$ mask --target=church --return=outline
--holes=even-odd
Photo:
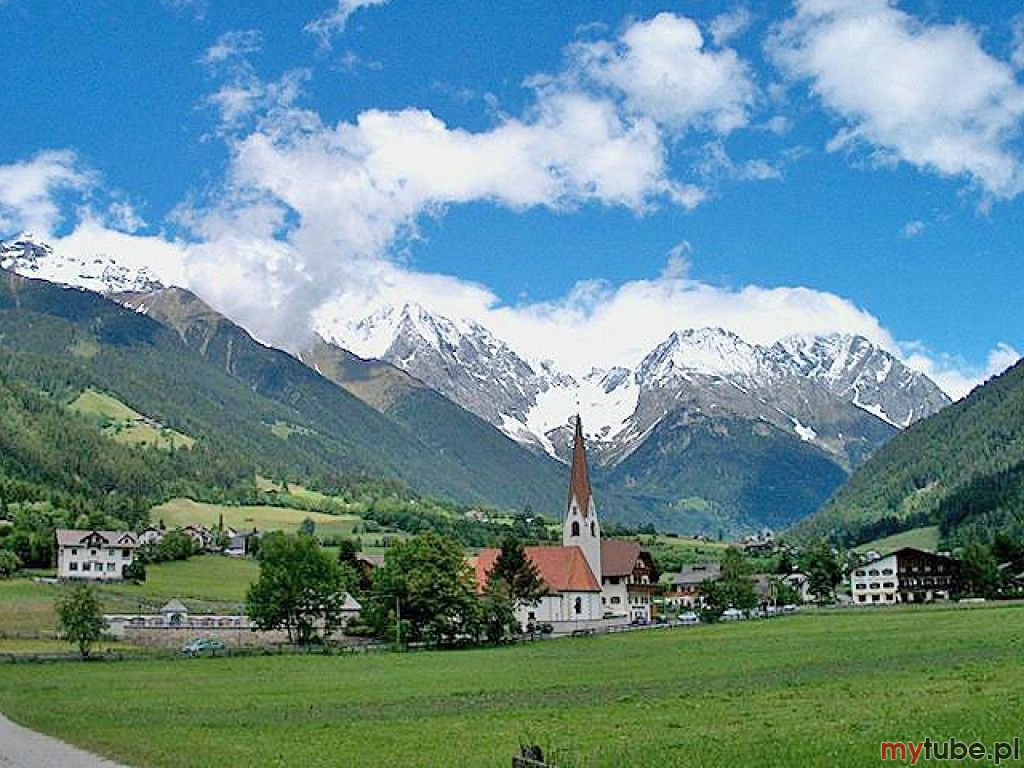
[[[536,566],[548,592],[537,604],[519,607],[516,615],[522,625],[550,623],[558,630],[588,628],[617,623],[646,622],[653,618],[651,598],[658,580],[658,575],[650,554],[636,542],[624,540],[602,540],[596,506],[591,488],[581,420],[577,415],[570,472],[568,498],[563,521],[562,546],[534,546],[525,548],[526,555]],[[473,562],[478,588],[484,589],[500,550],[493,548],[480,551]]]

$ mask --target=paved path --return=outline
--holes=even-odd
[[[20,726],[0,715],[0,768],[123,768],[123,767],[52,738]]]

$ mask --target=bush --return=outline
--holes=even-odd
[[[15,574],[22,566],[22,561],[17,555],[11,552],[0,550],[0,578],[9,578]]]
[[[145,582],[146,578],[146,567],[145,563],[137,559],[125,567],[123,571],[123,575],[124,579],[134,582],[139,583]]]

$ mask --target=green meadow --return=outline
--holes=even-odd
[[[258,576],[258,564],[253,561],[213,555],[204,555],[181,561],[163,563],[147,566],[147,581],[139,585],[121,582],[96,585],[106,611],[114,613],[157,609],[172,598],[182,599],[192,610],[219,613],[235,613],[244,599],[248,585]],[[26,577],[0,581],[0,637],[43,638],[52,637],[56,629],[55,599],[69,585],[37,583]],[[7,652],[19,650],[12,647]]]
[[[240,530],[250,530],[254,527],[261,531],[278,530],[295,533],[304,519],[309,518],[315,523],[317,535],[352,535],[355,527],[362,519],[353,515],[336,515],[284,507],[256,505],[246,506],[221,505],[194,501],[186,498],[176,498],[152,508],[149,521],[156,523],[162,520],[168,528],[197,524],[207,526],[216,526],[221,518],[225,525]]]
[[[135,766],[261,766],[462,767],[507,766],[520,740],[536,741],[553,750],[559,766],[850,766],[877,765],[880,740],[943,739],[994,741],[1019,736],[1024,692],[1024,607],[1006,606],[974,608],[941,607],[809,612],[779,619],[544,642],[505,648],[350,657],[300,656],[0,665],[0,711],[19,722]]]
[[[925,526],[898,533],[866,543],[855,548],[855,551],[862,553],[874,550],[884,555],[905,547],[912,547],[933,552],[937,551],[940,537],[939,526]]]

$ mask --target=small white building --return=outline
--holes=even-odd
[[[89,580],[121,580],[125,567],[134,561],[138,540],[134,533],[125,531],[81,530],[57,529],[56,534],[58,554],[57,563],[58,578]]]

